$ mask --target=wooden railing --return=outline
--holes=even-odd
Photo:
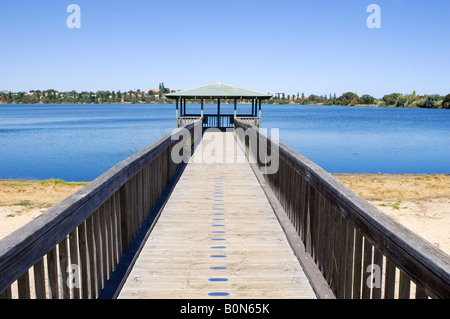
[[[217,114],[204,114],[203,119],[203,127],[206,128],[230,128],[234,127],[234,116],[232,115],[226,114],[222,114],[218,116]]]
[[[105,294],[105,286],[112,290],[112,278],[121,270],[120,278],[126,273],[126,269],[130,251],[142,226],[156,222],[158,210],[164,200],[164,193],[183,166],[183,162],[177,164],[171,160],[171,152],[178,140],[174,140],[168,135],[142,151],[118,164],[77,192],[13,233],[0,241],[0,298],[96,298]],[[185,147],[192,147],[192,142],[201,138],[201,120],[187,126],[192,138],[186,141]],[[108,295],[114,296],[114,292],[108,291]]]
[[[251,125],[235,120],[235,129],[237,136],[249,159],[254,161],[291,221],[306,248],[325,278],[337,298],[371,298],[375,299],[412,298],[450,298],[450,256],[389,217],[347,188],[318,166],[281,143],[276,142]],[[271,150],[278,150],[278,170],[272,174],[265,174],[268,164],[263,163],[257,153],[271,155]],[[251,145],[251,139],[257,140],[257,145]]]
[[[259,117],[245,116],[238,116],[237,119],[242,122],[244,123],[253,125],[258,128],[259,126],[260,128],[260,119]]]
[[[191,116],[182,116],[177,118],[177,127],[183,127],[187,125],[191,124],[201,119],[200,115],[196,116],[197,115],[193,115]]]
[[[205,114],[201,118],[201,115],[190,114],[188,115],[180,116],[177,120],[177,127],[182,127],[192,123],[202,118],[204,128],[234,128],[234,115],[230,114],[220,114],[219,116],[216,114]],[[259,127],[260,123],[260,119],[258,117],[254,117],[250,115],[237,115],[237,118],[245,123],[251,124]]]

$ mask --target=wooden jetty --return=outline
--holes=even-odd
[[[233,132],[206,132],[202,141],[205,145],[198,145],[197,153],[208,148],[208,143],[215,143],[214,150],[220,154],[219,158],[211,158],[211,154],[203,154],[201,160],[190,160],[164,208],[158,221],[146,242],[120,293],[119,298],[203,298],[207,297],[262,298],[284,297],[295,298],[315,298],[315,294],[290,246],[273,210],[241,149],[237,147]],[[276,289],[272,286],[277,283]]]
[[[174,93],[167,96],[176,100],[178,130],[118,164],[77,192],[29,223],[0,241],[0,298],[14,299],[144,298],[367,298],[450,298],[450,256],[387,216],[347,188],[318,166],[259,129],[261,100],[271,96],[218,83],[208,86]],[[184,113],[186,99],[218,99],[218,112],[214,115]],[[220,99],[252,101],[252,113],[241,116],[220,113]]]

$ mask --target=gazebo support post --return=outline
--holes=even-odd
[[[178,99],[176,99],[176,122],[178,128],[178,122],[179,112]]]
[[[203,118],[204,108],[204,99],[201,99],[201,118]]]
[[[256,101],[259,102],[259,113],[258,116],[260,120],[261,118],[261,101],[263,100],[260,99]]]
[[[218,104],[217,119],[217,127],[220,127],[220,98],[218,98]]]

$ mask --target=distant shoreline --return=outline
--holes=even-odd
[[[370,104],[342,105],[327,104],[321,103],[310,104],[288,103],[262,103],[262,105],[269,105],[292,106],[328,106],[351,107],[372,107],[404,109],[433,109],[450,110],[450,109],[446,108],[437,108],[415,107],[392,106],[388,105]],[[95,105],[145,105],[162,104],[175,105],[175,103],[165,101],[167,102],[144,102],[134,103],[130,102],[112,103],[0,103],[0,105],[15,105],[19,106],[32,105]],[[205,102],[205,104],[215,104],[217,103],[212,101],[210,102]],[[239,105],[246,104],[252,104],[248,102],[243,102]],[[191,104],[199,104],[201,103],[196,101]],[[227,104],[232,104],[231,102],[229,103],[222,103],[222,105]]]

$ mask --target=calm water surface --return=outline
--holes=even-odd
[[[80,105],[0,105],[0,178],[13,179],[40,179],[58,178],[69,181],[87,181],[92,180],[116,164],[152,143],[157,139],[171,132],[175,126],[175,106],[170,104],[156,105]],[[329,172],[338,173],[450,173],[450,110],[404,109],[365,107],[315,106],[296,106],[262,105],[262,127],[280,129],[280,140],[298,152],[315,162]],[[239,104],[238,113],[249,113],[251,106]],[[232,105],[221,105],[221,112],[232,114]],[[200,109],[199,105],[187,105],[189,112],[196,112]],[[215,112],[215,105],[205,105],[205,112]]]

